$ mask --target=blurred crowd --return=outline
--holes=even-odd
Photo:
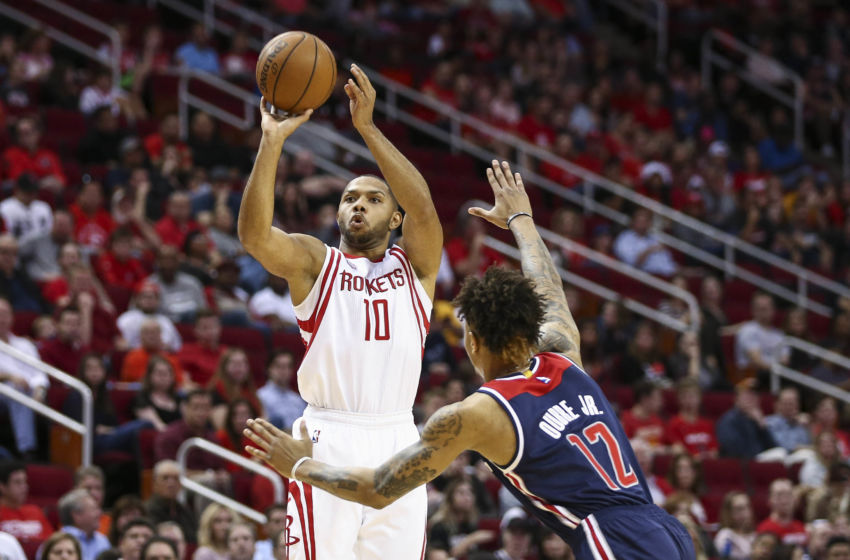
[[[235,512],[199,498],[181,501],[176,451],[184,440],[198,435],[242,454],[241,428],[249,417],[264,416],[286,429],[306,406],[297,393],[295,374],[302,351],[286,280],[269,275],[244,251],[234,231],[242,189],[258,143],[258,131],[237,131],[196,110],[183,131],[162,76],[179,65],[209,72],[252,89],[255,60],[249,23],[230,37],[211,36],[200,23],[178,26],[156,11],[148,25],[113,20],[122,42],[119,85],[107,68],[81,62],[40,30],[0,29],[0,340],[79,378],[94,391],[94,467],[77,471],[74,487],[45,512],[28,502],[27,466],[48,460],[49,431],[30,409],[0,395],[9,422],[0,435],[0,549],[9,535],[43,558],[210,559],[282,558],[286,517],[266,483],[208,455],[192,455],[188,467],[191,478],[267,513],[266,527],[248,524]],[[646,38],[605,9],[587,1],[474,1],[464,2],[248,2],[291,27],[314,29],[338,51],[451,106],[793,262],[846,282],[850,279],[850,187],[834,166],[849,94],[847,10],[831,2],[670,2],[672,40],[665,71],[654,67]],[[656,500],[687,524],[704,559],[838,558],[850,551],[850,446],[842,403],[788,385],[773,399],[764,393],[771,363],[778,362],[840,387],[850,388],[850,374],[786,345],[785,335],[804,338],[850,357],[850,300],[829,301],[836,314],[825,323],[802,309],[783,307],[769,295],[725,281],[657,241],[658,227],[710,253],[721,254],[717,243],[597,192],[603,203],[632,215],[624,229],[552,198],[539,197],[535,212],[542,226],[691,291],[698,298],[700,329],[680,334],[634,315],[622,305],[564,286],[581,331],[583,364],[616,404]],[[429,558],[571,559],[564,542],[528,519],[473,454],[465,454],[429,486]],[[440,406],[461,400],[479,384],[462,350],[460,327],[449,302],[462,279],[494,264],[515,265],[483,243],[485,226],[454,208],[443,217],[447,238],[416,410],[420,426]],[[717,24],[804,76],[806,87],[804,146],[794,145],[793,116],[726,72],[703,84],[692,37]],[[363,164],[304,140],[280,159],[275,190],[275,224],[288,231],[307,232],[334,246],[339,241],[335,210],[344,181],[319,170],[317,154],[356,168]],[[44,375],[0,353],[0,381],[79,419],[81,399]],[[649,295],[624,284],[621,290],[688,324],[695,319],[681,299]],[[313,119],[351,134],[345,94],[338,90]],[[595,262],[553,245],[555,262],[588,277],[612,281]],[[583,181],[557,167],[543,165],[540,174],[570,189],[585,189]],[[786,87],[767,58],[752,58],[746,66],[761,79]],[[469,129],[466,138],[505,158],[514,156],[503,143]],[[435,112],[412,106],[410,111],[437,126],[447,126]],[[438,164],[446,149],[422,142],[413,151],[431,150]],[[134,480],[141,464],[151,471],[149,488]],[[115,56],[109,43],[98,48],[104,62]],[[435,201],[453,194],[434,188]]]

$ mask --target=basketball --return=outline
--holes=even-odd
[[[329,47],[320,39],[312,34],[299,31],[289,31],[272,38],[260,52],[256,69],[256,79],[260,91],[265,98],[278,109],[288,113],[297,114],[309,109],[316,109],[328,99],[336,82],[337,72],[335,57]]]

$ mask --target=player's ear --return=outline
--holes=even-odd
[[[403,220],[403,216],[400,210],[395,210],[390,220],[389,227],[391,231],[397,228],[402,224]]]

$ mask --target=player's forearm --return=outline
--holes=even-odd
[[[313,459],[301,463],[297,470],[297,479],[323,490],[339,498],[376,508],[383,508],[397,498],[388,499],[381,496],[375,490],[375,469],[356,467],[352,468],[334,467]]]
[[[547,248],[535,227],[533,219],[525,216],[520,216],[511,221],[510,227],[521,253],[521,262],[523,274],[534,282],[535,290],[544,300],[544,324],[558,325],[558,329],[544,328],[540,344],[540,351],[553,350],[561,352],[579,354],[579,332],[571,313],[563,289],[561,279]]]
[[[431,213],[436,219],[436,213],[427,183],[421,174],[416,168],[383,134],[373,123],[372,125],[358,130],[376,161],[393,194],[407,214],[413,217],[423,217]]]
[[[251,252],[253,247],[260,245],[269,237],[273,220],[274,204],[274,186],[277,168],[283,145],[283,139],[271,138],[263,136],[252,171],[243,194],[238,220],[238,237],[247,251]]]

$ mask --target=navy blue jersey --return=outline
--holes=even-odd
[[[569,542],[582,537],[583,530],[575,531],[584,519],[603,509],[621,506],[642,506],[653,504],[644,476],[617,416],[597,384],[578,366],[561,354],[542,353],[534,356],[529,370],[496,379],[484,384],[479,391],[492,397],[503,407],[514,426],[517,444],[516,454],[508,465],[490,465],[503,484],[546,524]]]

